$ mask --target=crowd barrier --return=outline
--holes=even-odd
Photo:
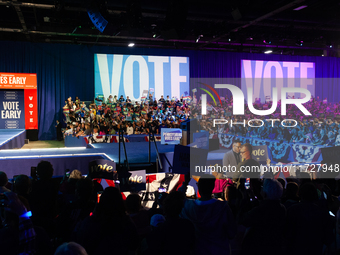
[[[86,147],[88,143],[89,144],[96,143],[118,143],[119,141],[119,136],[117,135],[107,135],[87,136],[83,136],[75,137],[70,135],[66,135],[68,136],[65,136],[65,147]],[[144,134],[140,134],[142,135],[124,135],[124,141],[127,142],[148,142],[149,140],[149,136]],[[154,137],[157,142],[161,142],[161,135],[155,135]]]

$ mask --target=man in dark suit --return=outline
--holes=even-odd
[[[56,123],[56,127],[55,125],[57,134],[57,139],[58,141],[62,141],[63,139],[62,128],[61,124],[57,119]]]
[[[234,168],[235,169],[237,165],[241,162],[241,157],[239,153],[240,151],[241,144],[240,140],[235,139],[233,142],[232,148],[233,149],[224,154],[222,165],[223,163],[223,167],[225,167],[227,172],[223,171],[223,175],[225,178],[229,178],[233,176],[233,172],[229,172],[231,168]]]
[[[239,152],[240,152],[241,142],[237,139],[233,141],[232,150],[231,150],[226,153],[225,154],[223,158],[223,166],[224,166],[228,167],[229,165],[232,166],[237,166],[241,159]]]

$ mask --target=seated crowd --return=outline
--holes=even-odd
[[[305,103],[304,106],[312,115],[306,116],[294,105],[287,105],[287,116],[281,116],[281,106],[279,101],[276,111],[272,115],[260,116],[251,114],[246,104],[245,109],[246,114],[241,116],[232,115],[232,99],[223,101],[223,106],[214,108],[206,107],[211,110],[200,120],[200,125],[203,130],[209,131],[211,137],[217,134],[227,134],[239,136],[266,139],[277,140],[290,143],[306,143],[314,145],[334,146],[336,142],[337,137],[340,133],[340,103],[327,103],[326,100],[320,102],[319,98],[314,98],[309,102]],[[253,104],[256,109],[262,110],[271,108],[271,102],[265,103],[258,102]],[[219,124],[214,127],[212,119],[221,119],[229,122],[225,124]],[[194,107],[191,111],[194,117],[200,114],[200,108]],[[282,124],[281,121],[285,119],[292,119],[287,121]],[[254,119],[255,121],[250,122],[248,126],[248,121]],[[278,119],[276,122],[269,119]],[[231,120],[233,124],[231,127]],[[292,127],[285,127],[283,125]]]
[[[116,96],[111,96],[104,102],[100,99],[96,98],[96,103],[93,102],[88,106],[77,97],[73,103],[71,96],[66,100],[63,110],[65,116],[66,128],[63,133],[66,135],[82,136],[95,135],[108,135],[117,134],[121,129],[126,135],[139,134],[148,134],[151,132],[155,134],[160,134],[162,128],[179,128],[182,121],[187,120],[190,114],[189,106],[184,98],[178,99],[170,99],[168,95],[166,99],[162,96],[159,100],[154,99],[150,93],[149,97],[141,102],[132,102],[128,95],[126,99],[121,96],[118,100]]]
[[[311,180],[308,175],[299,179],[251,179],[248,187],[243,179],[238,179],[238,185],[229,179],[219,179],[218,174],[202,176],[197,183],[199,198],[195,195],[188,197],[187,189],[190,179],[187,174],[181,187],[169,193],[155,193],[155,200],[151,209],[143,208],[141,198],[138,194],[131,193],[125,200],[117,187],[109,187],[104,190],[98,202],[97,192],[102,191],[102,186],[95,181],[82,176],[78,170],[73,170],[69,177],[65,176],[60,184],[53,177],[53,167],[48,161],[41,161],[37,167],[37,180],[32,180],[26,175],[16,176],[13,183],[9,183],[5,173],[0,171],[0,191],[4,194],[1,198],[2,207],[0,236],[1,254],[170,254],[321,254],[338,254],[336,235],[340,233],[340,227],[333,215],[340,217],[339,209],[340,181],[325,179]],[[32,216],[27,215],[28,210],[32,212]]]

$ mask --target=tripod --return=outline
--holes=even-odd
[[[123,144],[124,152],[125,157],[126,159],[124,163],[126,162],[127,171],[128,170],[130,170],[130,168],[127,155],[126,150],[126,148],[124,138],[124,134],[123,129],[119,129],[118,133],[119,135],[119,162],[119,166],[121,166],[121,144]]]
[[[124,167],[125,169],[125,166],[128,171],[130,170],[130,166],[134,164],[138,165],[143,164],[147,164],[151,165],[151,144],[153,141],[156,150],[157,158],[158,161],[160,166],[160,169],[163,169],[163,167],[160,157],[157,145],[154,134],[154,132],[149,132],[149,138],[148,157],[148,162],[133,163],[129,163],[128,156],[127,157],[126,147],[124,139],[124,130],[122,129],[120,129],[118,133],[119,135],[119,160],[118,164],[121,168],[122,165],[121,160],[121,146],[123,146],[124,150],[125,159],[124,163]],[[171,172],[173,167],[166,156],[165,154],[164,156],[165,158],[170,167],[169,168],[169,172]]]
[[[154,135],[154,132],[149,132],[149,163],[151,163],[151,141],[153,141],[155,146],[157,157],[159,163],[160,169],[163,169],[163,166],[161,161],[160,158],[157,145]],[[169,165],[169,172],[172,172],[173,167],[172,166],[165,154],[164,155],[164,156],[166,160]]]

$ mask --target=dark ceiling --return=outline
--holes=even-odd
[[[8,1],[0,0],[0,40],[7,40],[54,43],[125,46],[133,42],[138,47],[210,50],[262,53],[267,50],[272,50],[274,54],[311,55],[339,56],[340,34],[340,8],[339,1],[327,0],[322,1],[306,0],[287,1],[283,0],[235,0],[229,1],[185,0],[151,1],[125,0],[110,1],[98,0],[27,0],[22,2],[15,0]],[[105,29],[101,33],[92,21],[90,14],[98,27],[108,21]],[[293,10],[302,6],[307,6],[299,10]]]

